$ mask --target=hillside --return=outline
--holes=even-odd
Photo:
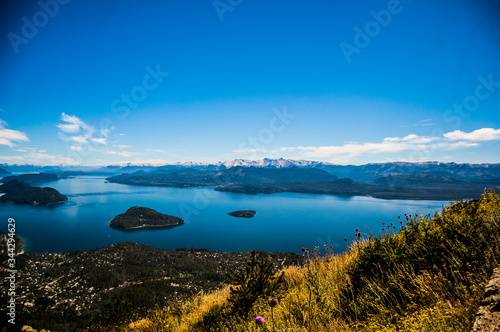
[[[238,302],[233,301],[235,294],[243,294],[226,288],[207,295],[203,294],[182,305],[181,315],[161,307],[145,317],[120,327],[125,331],[154,331],[163,327],[163,331],[189,332],[218,331],[349,331],[458,331],[469,332],[474,324],[475,316],[484,294],[484,289],[493,271],[500,263],[500,249],[498,245],[500,234],[500,196],[492,192],[487,192],[478,200],[454,203],[432,216],[404,216],[393,222],[386,221],[381,234],[363,240],[357,236],[349,239],[348,249],[344,254],[334,255],[326,248],[303,249],[305,263],[283,269],[285,278],[281,290],[273,294],[277,301],[270,303],[270,297],[256,297],[248,315],[237,314]],[[256,326],[256,317],[263,317],[258,320],[263,326]]]
[[[401,215],[399,219],[383,221],[382,232],[366,239],[360,238],[358,230],[346,239],[346,252],[334,255],[329,247],[302,248],[302,255],[261,253],[263,258],[269,259],[272,267],[269,271],[265,263],[249,268],[252,261],[246,253],[224,253],[198,249],[162,250],[135,243],[122,243],[99,249],[55,254],[25,254],[17,256],[19,289],[25,290],[20,296],[18,318],[36,329],[73,330],[85,326],[91,331],[164,331],[168,332],[243,331],[370,331],[470,331],[491,273],[500,264],[500,196],[490,191],[477,200],[457,202],[430,216]],[[276,283],[279,269],[284,273],[284,280],[272,295],[277,301],[270,302],[270,297],[258,296],[266,290],[257,286],[269,278]],[[235,281],[226,277],[228,271],[254,276],[239,279],[252,293],[239,293],[237,286],[232,292],[227,285]],[[247,315],[237,310],[236,294],[252,303]],[[1,298],[0,314],[5,314],[6,298]],[[263,317],[264,326],[255,327],[256,316]]]
[[[37,329],[48,329],[52,331],[77,331],[83,328],[94,326],[94,330],[107,331],[113,326],[147,314],[151,308],[164,306],[180,313],[181,305],[194,296],[216,290],[230,281],[225,274],[228,270],[240,268],[244,263],[245,253],[227,253],[202,249],[192,249],[163,250],[136,243],[119,243],[107,247],[91,250],[57,253],[37,253],[20,255],[16,257],[18,301],[16,320]],[[272,253],[270,258],[274,264],[285,267],[297,262],[296,254]],[[0,299],[0,315],[6,316],[7,297],[3,295]],[[0,281],[2,289],[8,289],[8,280],[4,278]],[[7,325],[6,320],[0,318],[0,330]],[[5,260],[0,268],[5,268]]]
[[[0,262],[1,262],[5,261],[8,257],[9,251],[9,238],[8,233],[7,233],[0,231]],[[21,238],[16,235],[14,235],[15,242],[15,252],[11,251],[10,253],[19,254],[24,253],[24,242]]]
[[[323,170],[318,169],[296,168],[286,168],[282,169],[249,167],[236,166],[223,170],[200,170],[188,168],[176,169],[160,169],[150,172],[141,171],[130,174],[123,174],[107,178],[108,182],[113,182],[125,184],[155,186],[184,187],[213,186],[218,186],[230,183],[275,183],[299,181],[306,182],[335,180],[337,177]]]
[[[15,180],[0,185],[0,193],[4,193],[0,197],[0,202],[3,202],[17,204],[44,205],[50,205],[63,203],[67,200],[67,196],[63,195],[53,188],[47,187],[39,188],[41,187],[32,187],[27,183]]]
[[[29,174],[13,175],[7,176],[1,179],[1,181],[5,183],[14,180],[20,181],[28,183],[38,183],[56,181],[60,179],[62,177],[55,173],[31,173]]]

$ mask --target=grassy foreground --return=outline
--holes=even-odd
[[[176,308],[165,307],[152,310],[147,317],[116,328],[121,331],[279,331],[470,331],[486,284],[493,270],[500,262],[500,196],[491,190],[484,193],[479,200],[453,203],[433,216],[402,216],[397,220],[383,224],[383,232],[365,239],[357,237],[345,253],[333,255],[328,248],[304,250],[308,262],[301,266],[291,266],[284,270],[285,277],[281,290],[273,295],[279,302],[272,308],[269,303],[270,297],[261,298],[255,302],[248,316],[234,314],[234,303],[229,301],[230,291],[229,286],[209,294],[202,294]],[[258,315],[266,319],[263,325],[257,325],[255,319]]]

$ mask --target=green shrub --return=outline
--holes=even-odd
[[[231,287],[231,291],[229,301],[233,306],[234,313],[244,317],[247,317],[255,302],[260,298],[265,298],[270,297],[278,292],[284,280],[284,273],[277,274],[273,265],[265,255],[261,252],[258,258],[254,249],[246,259],[246,266],[242,267],[236,271],[231,270],[228,275],[238,287]]]
[[[397,314],[402,315],[412,308],[419,306],[432,306],[440,297],[452,301],[461,300],[466,301],[470,294],[471,289],[475,289],[486,281],[500,260],[498,241],[500,237],[500,196],[489,190],[478,200],[457,202],[445,208],[441,214],[436,214],[433,218],[420,216],[406,219],[406,226],[397,234],[386,233],[371,237],[360,250],[358,258],[349,270],[351,285],[344,290],[344,306],[349,316],[362,319],[379,312],[383,308]],[[433,280],[432,291],[422,291],[429,285],[422,282],[424,276],[430,276],[427,280]]]

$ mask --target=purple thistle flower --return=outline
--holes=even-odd
[[[255,319],[256,324],[259,325],[263,325],[265,323],[265,319],[261,316],[257,316]]]
[[[274,298],[269,301],[269,305],[272,307],[274,307],[278,304],[278,300]]]

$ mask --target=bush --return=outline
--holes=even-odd
[[[278,292],[284,280],[284,272],[277,274],[273,265],[263,253],[260,253],[258,259],[254,249],[246,259],[246,266],[241,268],[237,271],[231,270],[228,275],[238,287],[231,287],[231,291],[229,299],[233,306],[234,313],[240,316],[247,317],[255,302],[260,298],[265,298],[270,297]]]
[[[433,291],[452,301],[459,300],[466,301],[470,290],[485,282],[498,263],[500,258],[498,243],[500,236],[499,217],[500,197],[492,191],[484,193],[480,200],[455,203],[445,208],[441,214],[436,214],[433,218],[420,216],[406,219],[406,226],[397,234],[384,233],[378,236],[372,236],[360,250],[358,258],[349,270],[352,286],[344,291],[348,314],[360,318],[366,317],[379,311],[379,307],[385,307],[400,315],[405,314],[409,308],[420,305],[434,305],[439,296],[430,296],[429,292],[423,292],[421,288],[429,286],[429,282],[418,282],[423,279],[434,280]]]

